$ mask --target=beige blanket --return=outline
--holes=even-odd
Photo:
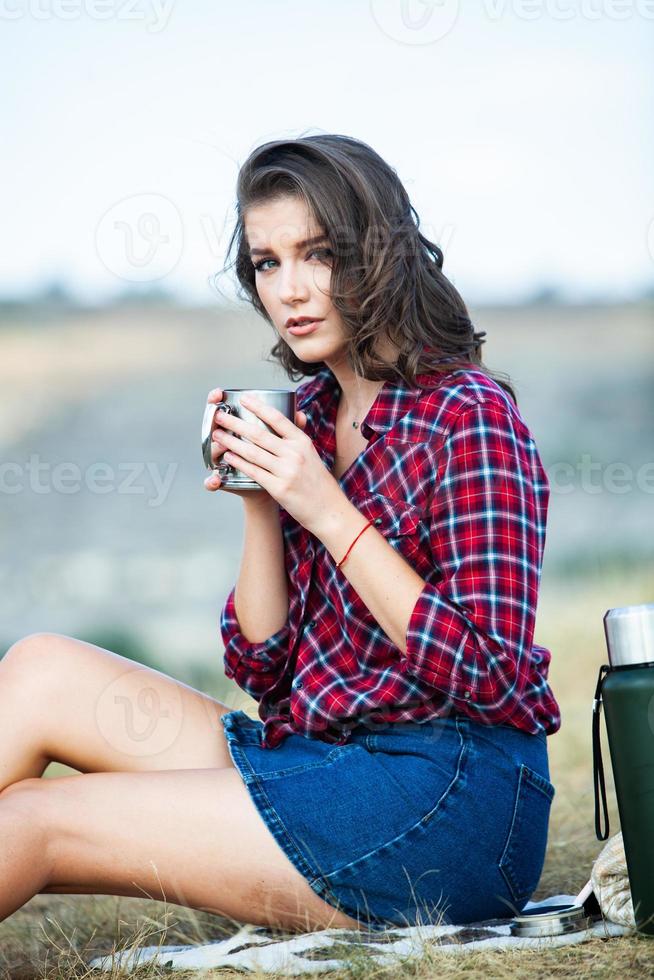
[[[631,928],[635,928],[635,920],[626,863],[622,833],[620,832],[608,840],[593,865],[590,879],[577,897],[576,904],[582,904],[591,893],[595,894],[604,918],[611,922]]]

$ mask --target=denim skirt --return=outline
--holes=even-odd
[[[391,927],[441,923],[460,924],[513,916],[522,910],[538,884],[545,856],[550,807],[555,792],[549,778],[546,736],[526,733],[511,726],[480,724],[458,714],[421,723],[363,724],[352,729],[348,741],[341,746],[293,733],[274,749],[261,747],[262,722],[237,709],[221,716],[231,757],[265,823],[288,858],[324,901],[357,920],[362,927],[375,931]]]

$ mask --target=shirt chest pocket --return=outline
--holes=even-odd
[[[416,554],[420,546],[420,534],[424,516],[421,508],[403,501],[397,501],[377,493],[369,493],[358,496],[353,502],[357,508],[389,542],[397,550],[408,558]]]

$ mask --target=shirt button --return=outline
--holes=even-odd
[[[471,697],[471,692],[467,690],[467,691],[464,692],[464,698],[466,699],[470,699]]]
[[[307,624],[307,628],[311,629],[316,627],[314,626],[318,625],[316,620],[310,620]]]
[[[295,685],[296,689],[300,689],[303,687],[303,683],[301,680],[297,680],[295,683]]]
[[[382,524],[383,523],[383,519],[380,517],[379,517],[374,520],[374,524],[378,526]]]

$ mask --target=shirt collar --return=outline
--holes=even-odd
[[[365,418],[359,425],[361,434],[368,440],[373,433],[382,435],[391,430],[398,422],[413,406],[423,390],[422,386],[408,387],[399,379],[395,381],[385,380]],[[331,417],[331,409],[335,413],[340,391],[340,387],[333,373],[328,367],[324,367],[307,383],[302,394],[298,399],[297,408],[312,416],[310,421],[316,423],[316,413],[324,420]],[[417,375],[418,380],[428,381],[433,375]]]

